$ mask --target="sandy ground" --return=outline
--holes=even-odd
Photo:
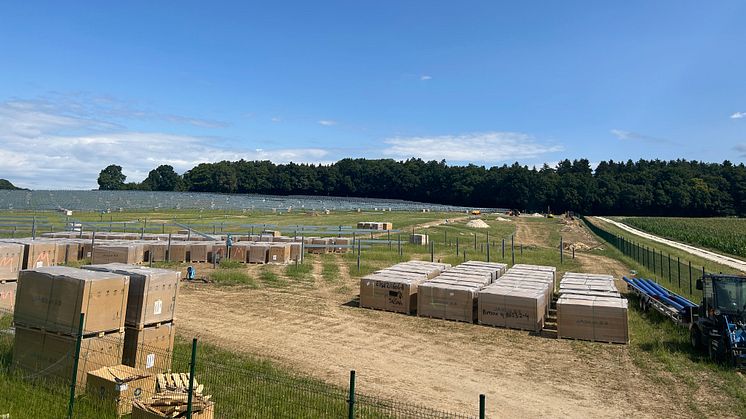
[[[488,411],[492,417],[669,417],[683,414],[680,407],[685,405],[674,395],[656,388],[631,360],[627,346],[543,338],[523,332],[361,309],[356,306],[358,282],[350,277],[347,266],[341,263],[339,280],[327,281],[321,277],[321,262],[315,258],[312,284],[295,285],[283,289],[222,287],[210,284],[185,286],[178,307],[181,332],[234,350],[258,355],[335,384],[346,385],[350,369],[357,370],[359,392],[391,399],[417,403],[445,410],[476,414],[479,393],[486,394]],[[620,275],[628,269],[616,261],[589,253],[577,254],[586,271]],[[549,236],[540,230],[540,224],[518,221],[518,237],[532,238],[534,245],[546,245]],[[588,234],[570,230],[567,234]]]
[[[691,254],[741,271],[746,273],[746,262],[732,257],[723,255],[704,249],[660,237],[634,228],[622,223],[603,217],[594,217],[600,220],[611,224],[617,227],[641,237],[679,249]]]

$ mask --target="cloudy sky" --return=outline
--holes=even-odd
[[[571,2],[435,2],[431,1],[333,2],[177,2],[2,2],[0,11],[0,177],[31,189],[94,188],[99,170],[111,163],[121,164],[129,180],[141,181],[150,169],[166,162],[182,172],[201,162],[242,159],[329,163],[344,157],[444,159],[453,164],[499,165],[516,161],[531,165],[584,156],[592,161],[647,158],[745,161],[746,157],[746,24],[746,1],[691,1]]]

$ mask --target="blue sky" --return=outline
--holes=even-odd
[[[156,165],[168,162],[182,172],[200,162],[240,158],[329,163],[345,157],[446,159],[451,164],[499,165],[516,161],[531,165],[584,156],[592,161],[649,158],[745,161],[746,145],[746,1],[513,2],[435,2],[431,1],[327,2],[2,2],[0,15],[0,177],[33,188],[94,188],[97,172],[110,163],[120,163],[131,180],[141,180]]]

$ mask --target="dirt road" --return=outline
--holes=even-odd
[[[630,355],[630,346],[542,338],[524,332],[361,309],[356,304],[359,282],[350,276],[346,265],[341,263],[339,278],[325,279],[321,274],[321,259],[313,255],[306,260],[315,264],[310,279],[283,289],[226,287],[210,284],[186,287],[181,293],[177,312],[182,334],[200,336],[203,340],[233,350],[271,359],[279,364],[341,386],[347,385],[349,370],[356,369],[358,376],[358,388],[361,393],[475,415],[479,393],[486,394],[489,417],[687,417],[686,401],[675,392],[660,391]],[[623,274],[628,269],[616,261],[591,253],[578,253],[577,257],[587,272]],[[517,235],[538,246],[548,246],[551,237],[534,221],[519,222]],[[584,233],[566,226],[568,233],[582,237]]]
[[[603,217],[594,217],[597,219],[613,225],[626,231],[647,239],[667,245],[684,251],[691,254],[741,271],[746,273],[746,262],[732,257],[723,255],[704,249],[664,238],[639,230],[622,223]]]

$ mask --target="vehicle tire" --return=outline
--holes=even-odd
[[[723,362],[724,358],[724,353],[723,349],[722,340],[715,341],[714,339],[709,342],[708,348],[709,356],[712,361],[719,364]]]
[[[695,325],[690,328],[690,341],[692,346],[695,351],[701,351],[703,348],[702,335],[700,331]]]

